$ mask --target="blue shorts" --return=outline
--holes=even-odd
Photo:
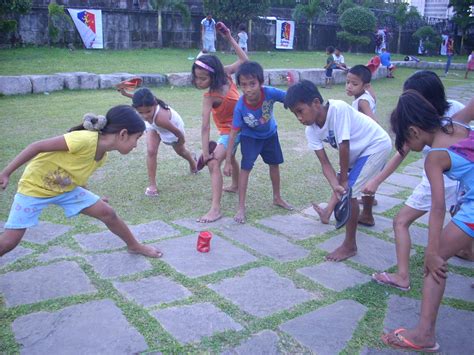
[[[221,134],[217,142],[218,144],[222,144],[226,150],[227,150],[230,134]],[[233,156],[234,155],[240,142],[240,138],[241,136],[240,131],[236,136],[235,138],[234,145],[232,152]]]
[[[460,210],[456,213],[452,219],[452,222],[465,232],[469,236],[474,238],[474,202],[468,201],[461,204]]]
[[[95,204],[101,198],[88,190],[81,187],[77,187],[73,190],[54,197],[48,197],[44,198],[27,196],[20,193],[16,193],[14,199],[7,222],[4,226],[5,229],[23,229],[35,226],[39,223],[39,217],[43,209],[49,205],[53,204],[62,207],[67,218],[78,215],[82,210]]]
[[[277,165],[283,163],[284,160],[277,132],[264,140],[246,136],[241,136],[241,152],[242,156],[241,165],[241,169],[250,171],[252,168],[258,156],[261,155],[265,163],[269,165]]]

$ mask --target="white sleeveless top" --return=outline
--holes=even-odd
[[[170,131],[166,129],[156,125],[155,121],[158,114],[162,106],[157,105],[157,109],[153,118],[153,122],[151,123],[145,121],[146,126],[148,130],[153,130],[157,132],[160,136],[161,140],[166,144],[172,144],[178,142],[178,138]],[[169,107],[171,114],[170,120],[171,124],[178,128],[184,135],[184,123],[180,115],[173,109]]]

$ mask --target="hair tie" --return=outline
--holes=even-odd
[[[100,131],[106,126],[107,122],[107,120],[105,116],[101,115],[96,115],[92,113],[86,113],[83,117],[83,126],[86,130],[93,131]]]
[[[216,72],[215,71],[213,68],[199,60],[197,60],[196,59],[195,64],[204,69],[212,73]]]

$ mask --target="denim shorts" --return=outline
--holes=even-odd
[[[57,205],[63,208],[65,214],[68,218],[79,214],[82,210],[95,204],[101,198],[88,190],[81,187],[77,187],[69,192],[63,193],[57,196],[44,198],[28,196],[17,192],[15,195],[8,219],[4,227],[6,229],[23,229],[35,226],[39,223],[39,217],[43,209],[49,205]]]
[[[261,155],[265,163],[269,165],[279,165],[284,161],[277,131],[273,135],[265,139],[259,139],[247,136],[241,136],[241,150],[242,156],[241,165],[241,169],[250,171],[253,167],[255,162],[259,155]]]
[[[217,142],[218,144],[222,144],[227,151],[227,149],[230,135],[228,134],[221,134]],[[232,154],[236,154],[235,153],[240,142],[240,131],[236,136],[235,138]]]

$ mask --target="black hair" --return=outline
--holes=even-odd
[[[343,51],[338,47],[335,47],[335,50],[337,50],[341,52]]]
[[[146,127],[144,122],[140,116],[137,112],[132,106],[126,105],[119,105],[113,107],[109,109],[105,116],[106,120],[106,125],[98,132],[101,134],[113,134],[118,133],[125,128],[129,134],[141,133],[144,132]],[[86,130],[83,123],[79,125],[71,128],[67,132]]]
[[[330,54],[334,53],[335,49],[333,46],[330,46],[326,47],[326,52],[328,52]]]
[[[264,72],[262,66],[258,63],[254,61],[249,61],[242,63],[236,74],[236,80],[238,85],[240,85],[240,77],[243,76],[249,76],[255,78],[259,81],[260,84],[263,84],[264,80]]]
[[[240,30],[238,31],[246,31],[246,25],[242,23],[243,24],[240,24],[238,29]]]
[[[395,142],[395,146],[398,152],[403,155],[405,154],[403,148],[409,137],[409,131],[411,125],[419,128],[424,131],[432,133],[440,129],[447,133],[451,133],[453,128],[452,124],[444,124],[445,119],[437,111],[435,107],[416,90],[409,89],[403,92],[399,98],[396,108],[392,112],[390,119],[391,128],[396,137]]]
[[[444,86],[437,74],[432,71],[426,70],[422,70],[414,73],[404,82],[403,89],[405,91],[410,89],[418,91],[419,93],[435,107],[439,116],[444,116],[446,111],[448,110],[451,104],[447,101]]]
[[[320,93],[314,83],[308,80],[304,80],[290,87],[287,91],[284,102],[284,106],[286,109],[290,108],[290,109],[297,105],[298,103],[311,104],[316,97],[322,105],[324,101]]]
[[[208,71],[211,81],[210,87],[210,91],[217,91],[221,89],[228,81],[227,76],[225,72],[221,61],[216,56],[212,55],[203,55],[196,59],[210,67],[214,70],[214,72]],[[194,86],[196,86],[195,81],[195,69],[197,68],[202,69],[207,71],[206,69],[201,67],[195,63],[194,63],[192,67],[192,82]]]
[[[367,66],[363,65],[356,65],[351,68],[350,67],[349,73],[350,73],[360,78],[363,83],[366,84],[370,83],[372,75],[372,74],[370,70]]]
[[[169,106],[163,101],[154,96],[150,89],[146,88],[147,87],[142,87],[133,94],[132,102],[132,106],[137,109],[137,108],[146,106],[147,107],[158,105],[164,109],[169,110]]]

